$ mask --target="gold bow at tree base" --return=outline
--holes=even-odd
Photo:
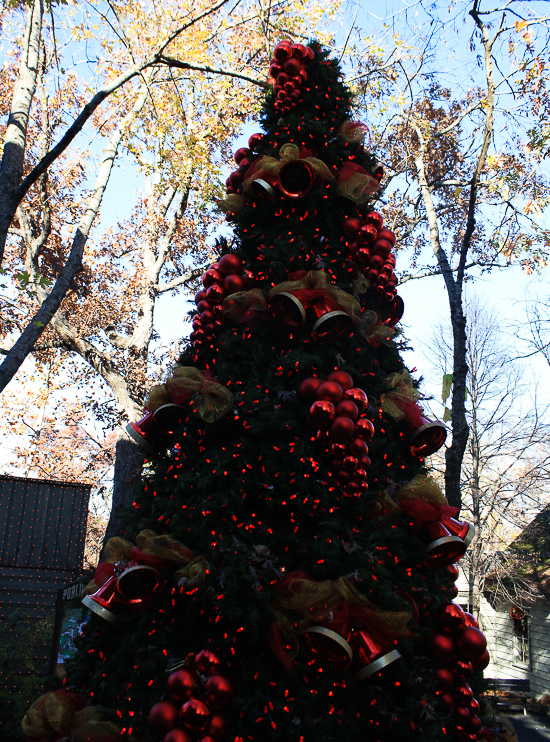
[[[96,592],[115,572],[115,565],[119,562],[127,563],[132,560],[141,564],[146,564],[162,572],[172,566],[181,565],[174,573],[176,584],[183,580],[189,586],[201,584],[205,580],[207,565],[206,558],[202,555],[196,556],[193,551],[188,548],[169,534],[160,535],[149,529],[140,532],[136,539],[136,545],[122,537],[114,537],[109,540],[103,550],[103,559],[96,570],[94,580],[87,585],[84,592],[88,594]]]
[[[153,387],[149,393],[146,406],[150,412],[154,412],[160,407],[170,403],[180,405],[192,398],[194,403],[194,412],[203,422],[212,423],[217,421],[231,410],[233,403],[233,395],[226,387],[207,377],[204,373],[193,367],[187,367],[177,366],[172,372],[171,376],[164,384]]]

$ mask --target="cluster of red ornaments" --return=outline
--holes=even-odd
[[[468,681],[474,671],[482,671],[488,666],[490,659],[485,638],[473,616],[454,603],[449,603],[441,608],[438,617],[439,632],[432,635],[428,641],[429,654],[439,663],[435,671],[435,677],[438,687],[436,694],[445,711],[454,715],[456,723],[454,730],[459,742],[474,742],[478,740],[485,740],[489,742],[495,738],[494,733],[484,726],[478,714],[480,706],[474,696]]]
[[[243,182],[245,179],[245,174],[258,155],[254,155],[253,151],[257,149],[265,136],[261,133],[254,133],[248,140],[248,148],[244,147],[239,148],[234,154],[234,160],[238,167],[230,174],[225,183],[226,187],[226,193],[230,194],[234,193],[243,194]],[[226,217],[229,222],[233,215],[230,211]]]
[[[396,241],[395,233],[383,227],[383,217],[377,212],[373,211],[366,214],[362,219],[355,217],[347,217],[342,224],[342,229],[348,249],[348,256],[361,270],[370,284],[370,292],[376,296],[381,303],[392,303],[396,296],[397,278],[394,272],[396,261],[395,256],[392,251]]]
[[[150,729],[163,742],[216,742],[226,735],[227,720],[221,712],[232,700],[234,693],[232,684],[221,672],[221,662],[218,656],[209,650],[203,650],[189,660],[185,666],[175,670],[168,676],[166,686],[168,698],[160,701],[151,708],[148,719]]]
[[[307,90],[305,84],[307,80],[307,66],[314,58],[314,53],[311,48],[298,43],[294,44],[288,41],[283,41],[275,47],[269,70],[270,78],[274,81],[275,109],[282,113],[288,113],[302,98],[303,92]]]
[[[223,326],[223,301],[226,296],[243,290],[248,286],[253,277],[251,273],[245,270],[241,260],[236,254],[225,254],[218,262],[213,263],[202,277],[203,288],[195,295],[195,301],[199,314],[193,318],[193,329],[189,339],[197,346],[215,337]]]
[[[317,429],[316,439],[333,457],[333,466],[337,470],[336,479],[343,486],[345,494],[349,496],[357,496],[368,489],[367,478],[367,470],[371,464],[366,441],[370,440],[374,433],[374,424],[366,416],[368,405],[367,395],[360,389],[354,387],[353,379],[346,371],[333,371],[326,380],[316,377],[309,377],[302,382],[299,388],[300,395],[313,402],[309,411],[309,420],[312,426]]]

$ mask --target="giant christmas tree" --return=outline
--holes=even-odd
[[[444,444],[444,426],[424,418],[417,389],[399,354],[398,324],[404,306],[396,291],[394,236],[374,207],[384,173],[365,145],[366,126],[351,120],[350,96],[337,65],[320,46],[282,43],[275,48],[260,132],[235,154],[237,169],[229,176],[223,206],[234,229],[234,240],[219,240],[219,259],[204,274],[189,346],[164,384],[150,390],[145,418],[131,426],[132,435],[151,452],[124,534],[110,541],[85,600],[89,615],[62,689],[39,700],[23,722],[29,739],[130,739],[162,742],[333,742],[494,739],[495,734],[483,723],[476,698],[489,657],[475,619],[454,603],[456,566],[472,537],[472,527],[460,521],[427,471],[424,458]],[[63,715],[65,727],[54,726],[52,712]]]

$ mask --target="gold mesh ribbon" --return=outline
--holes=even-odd
[[[328,274],[324,271],[309,271],[304,278],[296,280],[283,282],[272,288],[267,296],[270,301],[279,293],[286,292],[290,293],[309,289],[318,290],[322,290],[338,304],[350,317],[355,326],[359,323],[361,312],[361,308],[357,299],[337,286],[331,283]]]
[[[168,534],[160,535],[151,530],[147,529],[140,532],[136,539],[136,543],[139,549],[144,553],[178,563],[181,562],[187,562],[195,557],[194,553],[175,538]]]
[[[359,326],[359,330],[365,339],[375,347],[383,344],[389,347],[395,347],[395,343],[394,338],[399,334],[397,330],[387,326],[382,323],[378,314],[370,309],[362,312]]]
[[[194,394],[198,395],[195,401],[196,414],[205,422],[210,423],[215,422],[229,412],[233,403],[233,395],[227,388],[215,381],[210,380],[200,371],[193,367],[176,367],[173,371],[171,377],[162,385],[153,388],[154,394],[148,398],[147,409],[154,412],[161,404],[165,404],[161,389],[167,393],[170,401],[176,404],[181,404]]]
[[[147,410],[154,412],[161,406],[171,403],[171,399],[170,395],[166,389],[165,385],[156,385],[151,388],[148,394],[146,405]]]
[[[114,742],[121,739],[121,725],[106,719],[104,714],[95,707],[90,706],[83,709],[75,714],[73,720],[73,726],[71,730],[71,742]],[[127,738],[133,742],[138,742],[139,738],[134,735],[131,735]]]
[[[261,290],[256,288],[246,291],[237,292],[230,295],[224,299],[223,306],[223,313],[226,318],[235,322],[240,323],[254,324],[254,322],[259,320],[261,313],[267,309],[267,302],[264,295]]]
[[[345,141],[351,144],[356,144],[363,143],[369,131],[367,124],[357,121],[352,121],[348,119],[340,126],[337,132]]]
[[[401,406],[413,404],[420,398],[420,393],[413,387],[412,380],[407,370],[389,375],[386,380],[391,390],[381,396],[381,406],[384,411],[397,421],[401,420],[406,416]]]
[[[397,493],[400,499],[418,499],[428,503],[436,507],[441,507],[448,504],[447,500],[438,484],[432,477],[425,475],[417,475],[403,487]]]
[[[223,199],[217,199],[215,202],[216,206],[221,210],[226,212],[241,213],[244,203],[244,198],[241,194],[231,193],[226,195]]]
[[[294,660],[299,648],[298,635],[306,631],[312,622],[324,622],[328,617],[330,612],[339,604],[344,603],[348,606],[358,608],[367,623],[383,635],[393,639],[406,635],[408,622],[411,616],[409,611],[391,611],[380,609],[358,590],[348,578],[342,576],[335,581],[328,580],[321,582],[301,577],[287,580],[277,591],[277,600],[273,608],[275,619],[286,645],[286,651],[290,658]]]
[[[186,565],[175,572],[174,577],[178,584],[182,581],[187,587],[195,586],[203,583],[205,579],[207,571],[207,562],[204,555],[199,555],[193,559]]]
[[[295,160],[303,160],[311,166],[319,179],[325,182],[329,181],[335,176],[326,164],[321,160],[311,156],[303,158],[300,157],[299,147],[295,144],[287,143],[280,148],[280,159],[269,156],[264,156],[255,161],[254,165],[247,172],[248,176],[243,185],[245,192],[250,190],[251,184],[257,179],[261,179],[266,174],[278,177],[279,172],[286,163]]]
[[[369,175],[366,170],[350,161],[347,161],[337,174],[337,190],[339,194],[357,203],[364,203],[370,195],[376,192],[380,187],[379,181]]]
[[[399,512],[400,510],[399,506],[386,490],[383,490],[376,494],[374,499],[369,500],[367,507],[370,514],[374,516],[379,515],[387,515]]]
[[[58,734],[65,736],[69,734],[72,727],[72,722],[75,712],[69,696],[56,692],[50,692],[39,697],[31,706],[26,713],[21,723],[22,731],[29,737],[46,737]]]

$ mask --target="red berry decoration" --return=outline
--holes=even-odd
[[[308,377],[301,383],[298,391],[300,395],[309,400],[313,400],[317,399],[317,391],[319,387],[322,383],[322,379],[315,377]]]
[[[333,381],[325,381],[317,388],[317,398],[323,400],[327,400],[335,404],[341,401],[344,395],[344,392],[340,384]]]
[[[204,732],[209,724],[211,716],[212,715],[210,709],[206,703],[196,698],[192,698],[183,705],[180,712],[180,718],[183,725],[195,733]]]
[[[171,701],[163,700],[155,704],[149,712],[148,721],[149,726],[152,732],[159,736],[163,736],[169,731],[177,725],[179,718],[179,709],[177,705]]]
[[[461,631],[457,640],[457,644],[462,655],[469,660],[480,658],[486,650],[487,644],[485,636],[480,630],[473,627],[467,627]]]
[[[229,680],[224,676],[215,674],[209,676],[205,684],[206,695],[208,703],[213,709],[220,710],[229,704],[233,698],[234,692],[233,686]]]
[[[331,372],[327,378],[329,382],[334,382],[340,385],[340,386],[345,392],[353,387],[353,379],[350,374],[344,371],[339,370]]]
[[[168,694],[172,700],[183,702],[194,695],[198,687],[198,682],[196,676],[188,670],[182,668],[171,673],[168,678],[166,686]]]
[[[219,262],[219,271],[225,275],[234,274],[240,274],[243,270],[243,266],[242,261],[236,254],[230,253],[223,256],[222,257]]]

